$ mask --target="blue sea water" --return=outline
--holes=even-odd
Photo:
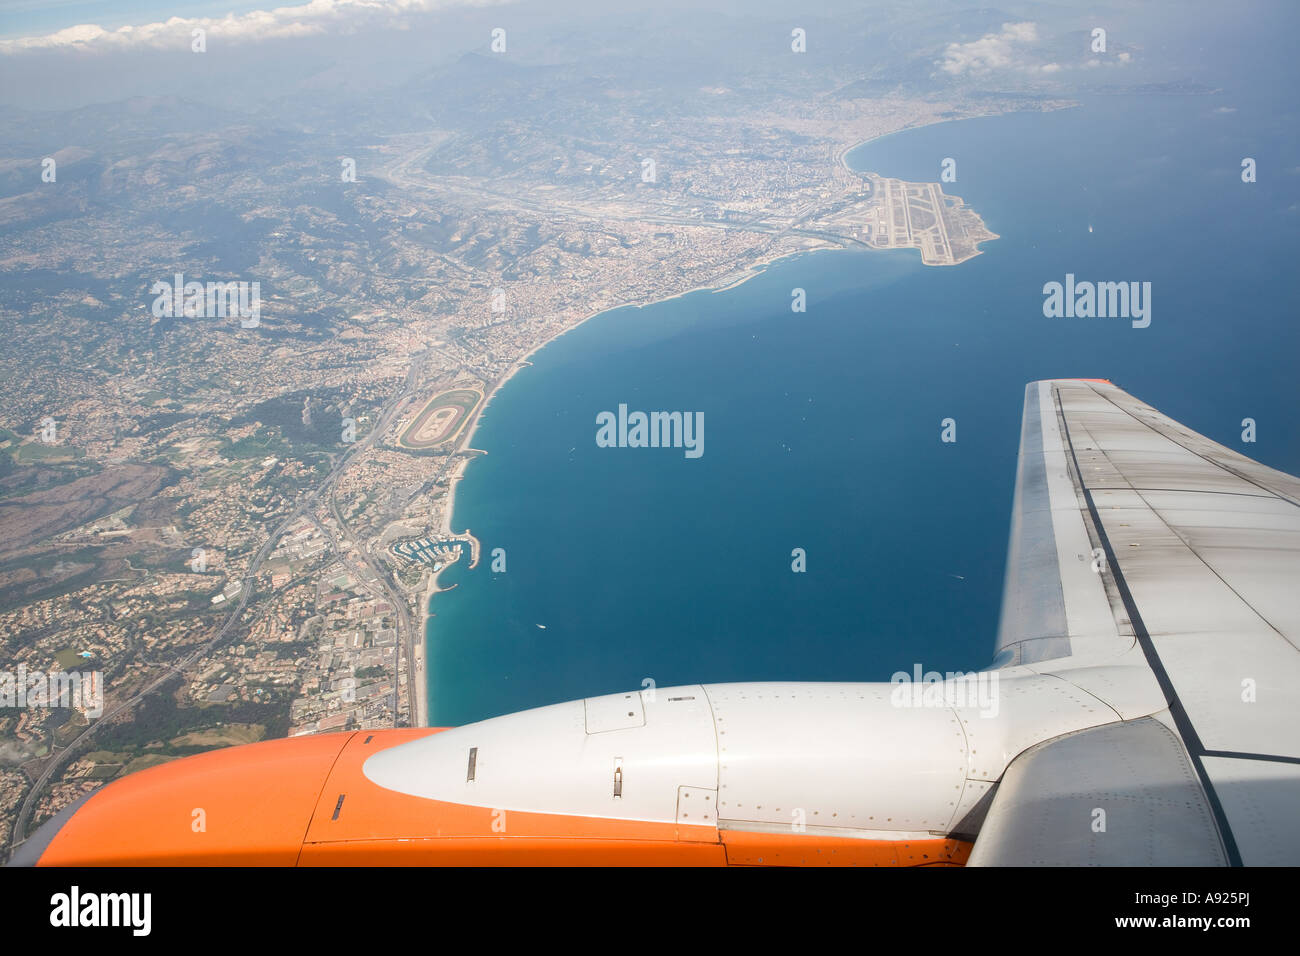
[[[817,252],[782,261],[735,289],[609,312],[552,342],[495,397],[473,441],[490,454],[472,463],[458,490],[454,527],[472,529],[486,549],[505,548],[506,573],[455,566],[442,577],[459,588],[435,598],[427,638],[431,725],[458,724],[525,707],[656,684],[742,680],[886,680],[899,669],[970,670],[989,663],[997,625],[1025,382],[1048,377],[1107,377],[1186,425],[1277,468],[1300,474],[1297,259],[1300,189],[1294,111],[1262,98],[1217,96],[1098,96],[1071,110],[974,119],[911,130],[869,143],[849,155],[854,167],[915,181],[937,181],[943,158],[956,159],[958,180],[944,189],[964,198],[1001,238],[985,244],[983,254],[955,268],[923,267],[916,251]],[[618,406],[704,412],[704,455],[691,461],[680,450],[597,448],[595,415]],[[1070,272],[1083,280],[1152,282],[1152,325],[1136,330],[1124,319],[1045,319],[1042,286]],[[1241,183],[1242,156],[1258,160],[1259,182]],[[1258,443],[1242,445],[1241,420],[1257,420]],[[794,287],[807,290],[807,313],[789,310]],[[941,420],[956,420],[956,443],[940,442]],[[807,552],[807,572],[790,570],[794,548]]]

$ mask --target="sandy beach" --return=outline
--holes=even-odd
[[[427,642],[428,626],[431,615],[430,609],[433,596],[439,592],[438,579],[445,566],[437,571],[429,571],[422,597],[421,616],[421,629],[419,639],[413,642],[414,678],[414,685],[411,689],[412,715],[412,726],[427,726],[429,717],[427,668]]]
[[[412,642],[413,665],[412,676],[413,685],[409,690],[412,710],[411,717],[412,726],[419,727],[428,726],[428,683],[425,669],[426,661],[427,640],[422,632],[419,639]],[[428,603],[431,593],[425,593],[424,610],[421,620],[427,624],[427,613]]]

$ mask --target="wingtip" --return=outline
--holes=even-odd
[[[1060,377],[1060,378],[1038,380],[1028,383],[1030,386],[1044,383],[1087,382],[1114,385],[1113,381],[1107,379],[1101,378]]]

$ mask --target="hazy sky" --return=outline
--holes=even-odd
[[[568,62],[634,52],[643,56],[693,43],[735,55],[769,41],[779,50],[792,24],[808,28],[810,69],[832,62],[865,75],[888,66],[891,81],[902,75],[898,58],[912,57],[910,74],[933,72],[941,79],[976,82],[993,91],[1034,89],[1067,94],[1081,85],[1211,79],[1249,48],[1266,48],[1300,28],[1300,3],[1288,0],[1161,0],[1135,5],[1122,2],[1085,4],[1053,0],[1012,0],[993,7],[955,0],[619,0],[314,0],[308,3],[222,0],[0,0],[0,103],[25,109],[64,109],[146,95],[170,94],[238,110],[255,110],[260,103],[302,91],[346,90],[356,93],[401,83],[475,50],[486,52],[492,28],[509,27],[512,59],[515,63]],[[1290,55],[1281,61],[1260,49],[1259,82],[1291,82]],[[1113,54],[1103,63],[1088,63],[1087,36],[1096,24],[1108,27]],[[193,29],[206,30],[206,57],[191,53]]]

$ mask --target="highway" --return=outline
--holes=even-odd
[[[285,532],[306,515],[310,516],[323,496],[328,496],[332,507],[332,487],[357,456],[367,450],[387,431],[400,408],[416,389],[424,358],[422,353],[413,359],[402,388],[385,404],[374,426],[364,437],[346,450],[320,485],[300,498],[292,512],[279,523],[254,555],[243,578],[238,604],[229,613],[214,637],[173,664],[165,665],[163,674],[126,701],[115,704],[57,753],[53,751],[24,799],[11,831],[9,844],[11,852],[27,838],[27,830],[36,806],[49,783],[69,758],[102,727],[111,723],[114,718],[128,711],[171,679],[176,671],[183,672],[223,643],[233,631],[251,600],[260,568]],[[399,615],[398,620],[406,625],[406,641],[410,640],[410,623],[405,600],[393,600]],[[399,657],[396,663],[400,668],[402,641],[399,633]],[[406,660],[413,661],[408,644]],[[374,560],[364,550],[369,564]]]

